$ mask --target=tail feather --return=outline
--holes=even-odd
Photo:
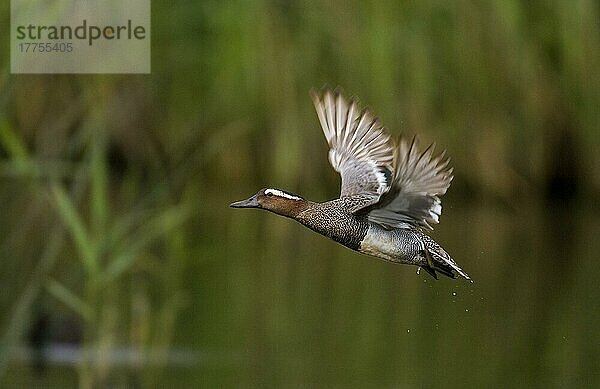
[[[468,280],[472,281],[469,275],[458,266],[458,265],[443,248],[427,235],[423,234],[423,241],[425,245],[425,252],[428,262],[428,266],[422,266],[426,271],[437,279],[435,273],[436,271],[451,278],[455,278],[455,273],[457,273]]]

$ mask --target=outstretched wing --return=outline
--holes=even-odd
[[[445,156],[445,152],[435,155],[435,144],[430,145],[425,151],[419,151],[415,136],[410,142],[405,138],[401,137],[396,147],[394,157],[394,174],[391,189],[382,196],[378,203],[374,205],[368,215],[368,219],[387,228],[400,228],[409,225],[432,229],[431,224],[438,223],[441,212],[441,202],[438,196],[445,194],[453,178],[452,169],[448,167],[449,160]]]
[[[360,111],[358,104],[352,99],[349,103],[339,93],[326,90],[322,96],[312,91],[311,95],[324,133],[330,148],[329,155],[329,160],[334,169],[340,173],[342,181],[341,188],[341,197],[353,197],[362,199],[351,209],[354,212],[379,201],[380,197],[390,189],[394,172],[393,166],[395,157],[394,152],[394,144],[377,119],[366,110]]]

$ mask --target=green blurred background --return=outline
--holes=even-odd
[[[152,75],[9,75],[9,2],[0,4],[0,243],[0,381],[3,387],[285,387],[308,386],[369,387],[600,387],[599,231],[600,227],[600,6],[598,1],[422,1],[341,2],[249,1],[152,2]],[[435,141],[451,155],[456,177],[444,201],[441,223],[432,234],[474,279],[476,283],[415,275],[415,268],[394,265],[356,254],[290,221],[263,212],[232,210],[227,205],[267,186],[281,187],[320,202],[338,196],[339,178],[327,162],[327,147],[307,91],[324,85],[339,86],[376,112],[391,133],[417,134],[424,145]]]

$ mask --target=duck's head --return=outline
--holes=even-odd
[[[270,188],[264,188],[259,191],[248,199],[235,202],[229,205],[234,208],[255,208],[264,209],[280,215],[291,217],[295,217],[307,207],[308,203],[306,200],[299,196],[280,189]]]

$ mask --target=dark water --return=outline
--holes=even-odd
[[[240,359],[233,358],[229,366],[208,366],[194,373],[213,384],[225,382],[276,386],[319,385],[332,386],[447,387],[593,387],[600,383],[598,325],[600,321],[597,255],[600,243],[590,232],[600,230],[596,211],[574,205],[561,207],[531,204],[447,208],[434,235],[476,281],[442,279],[435,281],[424,273],[416,276],[414,267],[394,265],[352,252],[304,229],[291,221],[258,212],[236,213],[231,221],[230,243],[223,247],[215,247],[214,256],[203,264],[205,272],[220,271],[221,278],[200,288],[211,303],[215,317],[205,316],[202,333],[218,349],[227,348]]]
[[[226,217],[216,232],[227,239],[199,239],[196,264],[186,277],[189,299],[178,323],[174,348],[191,351],[190,364],[168,365],[160,383],[182,387],[253,386],[280,387],[313,386],[364,387],[592,387],[600,386],[599,350],[600,300],[598,255],[600,244],[596,231],[600,231],[597,210],[584,206],[549,207],[537,205],[517,204],[500,206],[447,207],[434,235],[476,282],[443,278],[437,281],[413,267],[392,264],[354,253],[285,219],[259,211],[206,211],[208,220]],[[51,366],[41,382],[29,376],[27,367],[17,364],[7,378],[15,384],[42,382],[58,386],[69,386],[78,382],[73,366]],[[136,379],[139,370],[125,366],[134,386],[144,382]]]

